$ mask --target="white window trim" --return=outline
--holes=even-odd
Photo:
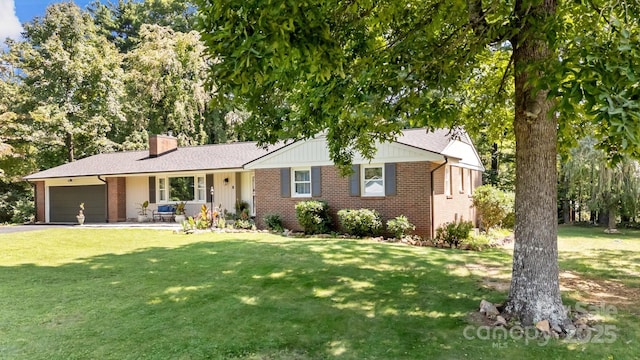
[[[382,197],[386,196],[386,185],[385,168],[384,164],[369,164],[365,165],[361,165],[361,197]],[[366,188],[365,169],[369,168],[381,168],[382,172],[382,180],[383,194],[369,194],[365,193]]]
[[[168,196],[167,195],[167,178],[157,178],[156,181],[156,193],[157,191],[156,198],[158,199],[157,203],[167,203]],[[159,186],[162,183],[164,183],[164,187]],[[164,199],[162,199],[161,193],[162,194],[164,194]]]
[[[465,186],[466,176],[466,172],[468,170],[462,167],[461,167],[459,169],[461,170],[459,171],[460,177],[460,185],[459,192],[460,194],[464,194],[466,189]]]
[[[466,189],[467,193],[467,195],[471,196],[473,192],[472,190],[473,188],[473,173],[471,169],[467,169],[467,176],[466,178],[468,182],[468,185]]]
[[[444,192],[446,196],[450,196],[452,195],[451,186],[451,166],[447,165],[445,166],[444,177]]]
[[[312,193],[313,191],[312,186],[311,171],[311,167],[298,167],[296,168],[291,168],[291,197],[298,198],[308,198],[312,197]],[[309,174],[309,194],[298,194],[296,191],[296,183],[308,183],[305,181],[300,181],[296,182],[295,175],[296,171],[300,172],[301,171],[307,171]]]
[[[206,178],[206,174],[183,175],[175,174],[174,175],[158,176],[156,178],[156,193],[157,203],[162,204],[171,204],[176,202],[175,200],[171,200],[170,197],[171,192],[170,189],[170,178],[187,177],[192,177],[194,181],[194,186],[193,193],[194,199],[186,200],[187,202],[192,203],[206,203],[207,197]],[[204,199],[197,199],[198,193],[198,178],[204,178]],[[160,200],[160,191],[161,193],[160,184],[160,180],[164,180],[165,184],[165,200]]]

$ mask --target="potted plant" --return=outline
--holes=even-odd
[[[79,225],[83,225],[85,220],[84,209],[84,203],[80,203],[79,208],[80,208],[77,217],[76,215],[77,219]]]
[[[138,204],[138,222],[144,222],[148,221],[147,212],[149,204],[148,200],[140,204]]]
[[[175,216],[175,220],[177,223],[181,223],[185,221],[186,220],[185,211],[186,203],[185,201],[181,201],[176,204]]]

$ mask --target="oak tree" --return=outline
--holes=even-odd
[[[446,1],[426,0],[309,0],[304,2],[284,0],[199,0],[200,26],[212,59],[210,74],[220,102],[230,102],[251,112],[246,127],[264,142],[271,142],[281,137],[305,138],[326,129],[331,158],[339,165],[348,164],[356,150],[367,156],[373,155],[375,140],[390,140],[408,123],[430,127],[455,126],[461,122],[458,115],[462,106],[460,90],[479,65],[478,55],[488,50],[508,52],[514,90],[514,117],[503,121],[512,121],[516,144],[516,223],[511,288],[505,310],[527,325],[545,319],[556,325],[565,326],[567,319],[560,296],[557,254],[557,139],[577,139],[586,129],[572,116],[578,111],[588,114],[583,119],[596,126],[600,147],[607,149],[614,159],[623,153],[640,156],[639,88],[636,84],[640,69],[640,44],[636,21],[639,11],[637,2],[538,0],[493,1],[489,0]]]

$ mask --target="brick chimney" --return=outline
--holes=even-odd
[[[178,146],[177,142],[177,138],[169,135],[153,135],[149,137],[149,157],[154,158],[175,150],[177,150]]]

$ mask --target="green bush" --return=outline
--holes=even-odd
[[[476,251],[480,251],[484,249],[489,247],[492,240],[492,238],[487,235],[483,234],[477,235],[472,235],[467,239],[462,240],[460,244],[465,244],[469,245],[469,249]]]
[[[514,205],[514,194],[511,192],[505,192],[489,185],[484,185],[475,189],[473,196],[473,204],[476,209],[481,220],[481,225],[485,231],[495,227],[503,226],[512,228],[515,220]]]
[[[31,221],[33,221],[35,217],[35,209],[33,205],[33,189],[27,182],[5,182],[4,180],[0,180],[0,223],[21,223]]]
[[[250,207],[248,202],[243,200],[237,200],[235,204],[235,213],[240,215],[246,210],[248,215]]]
[[[281,216],[278,214],[268,214],[264,216],[263,220],[268,229],[278,232],[282,232],[284,229]]]
[[[463,241],[470,237],[470,232],[473,228],[472,222],[468,221],[455,221],[446,223],[437,228],[436,233],[436,240],[451,245],[457,246]]]
[[[415,226],[411,223],[409,221],[405,215],[401,215],[393,219],[388,220],[386,224],[389,232],[393,233],[396,238],[401,239],[404,237],[407,232],[411,230],[415,230]]]
[[[246,229],[244,230],[252,229],[254,226],[254,224],[252,220],[248,219],[239,219],[234,222],[234,228],[237,229]]]
[[[299,202],[295,205],[296,215],[298,222],[306,234],[321,234],[330,232],[331,222],[329,212],[329,207],[326,201],[321,201],[311,200],[309,201],[305,201]]]
[[[343,229],[349,234],[356,236],[374,236],[378,234],[382,228],[382,220],[380,215],[377,211],[368,209],[361,209],[357,210],[351,209],[344,209],[337,212],[339,221]]]

